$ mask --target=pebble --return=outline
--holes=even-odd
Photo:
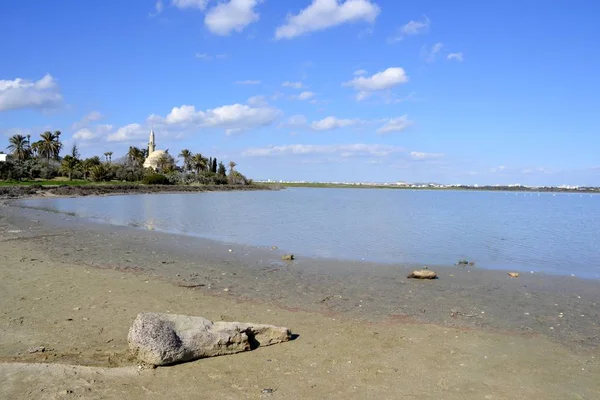
[[[231,290],[228,288],[223,289],[224,292],[228,292]]]

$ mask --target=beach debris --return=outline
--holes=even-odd
[[[295,259],[294,255],[292,254],[288,254],[284,255],[280,258],[284,261],[291,261]]]
[[[232,354],[255,349],[260,346],[266,346],[288,341],[292,338],[291,332],[288,328],[262,324],[231,322],[213,322],[203,317],[179,315],[160,313],[139,313],[128,333],[128,341],[131,352],[142,362],[158,366],[174,364],[208,357]]]
[[[512,278],[517,278],[521,275],[517,272],[508,272],[508,275]]]
[[[469,261],[465,259],[461,259],[454,265],[463,266],[474,266],[475,264],[475,262],[473,261]]]
[[[271,250],[276,250],[279,248],[276,246],[271,246]]]
[[[423,279],[436,279],[437,277],[437,273],[433,271],[426,269],[422,269],[420,270],[416,270],[411,272],[407,277],[408,278]]]
[[[271,394],[275,392],[275,390],[271,388],[266,388],[262,389],[261,393],[264,394]]]
[[[46,348],[43,346],[40,346],[36,347],[32,347],[28,349],[28,353],[32,354],[35,353],[42,353],[46,351]]]

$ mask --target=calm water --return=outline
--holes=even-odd
[[[49,208],[106,223],[139,227],[258,246],[276,246],[299,255],[385,262],[398,262],[449,265],[462,258],[475,261],[478,267],[532,271],[600,278],[600,195],[485,192],[294,188],[282,191],[147,195],[27,200],[22,203],[28,206]]]

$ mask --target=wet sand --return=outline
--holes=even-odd
[[[412,266],[368,264],[299,258],[290,264],[278,261],[282,251],[227,244],[124,227],[93,224],[72,217],[6,206],[0,207],[0,293],[2,312],[0,343],[0,398],[179,398],[298,398],[531,399],[600,398],[599,319],[596,303],[600,302],[598,282],[574,278],[523,274],[517,279],[510,279],[505,272],[448,266],[435,267],[441,278],[432,282],[405,279]],[[203,316],[217,320],[239,320],[284,325],[300,336],[294,341],[242,354],[203,360],[167,368],[140,371],[127,352],[126,333],[138,312],[159,311]],[[44,345],[46,352],[28,353],[28,348]],[[267,387],[275,391],[270,394],[260,392]]]

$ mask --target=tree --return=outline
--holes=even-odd
[[[217,173],[217,159],[215,158],[213,158],[213,160],[211,168],[211,172],[216,173]]]
[[[72,180],[72,173],[76,170],[79,165],[79,160],[71,155],[66,155],[63,159],[61,163],[60,171],[67,174],[69,180]]]
[[[223,162],[219,162],[218,167],[218,175],[225,177],[226,175],[226,168]]]
[[[179,155],[179,157],[183,159],[184,166],[184,171],[187,172],[191,170],[192,158],[193,156],[191,151],[187,149],[183,149]]]
[[[145,154],[145,150],[142,150],[134,146],[130,146],[127,156],[128,162],[135,167],[139,167],[142,166],[146,157]]]
[[[234,169],[237,165],[234,161],[230,161],[228,165],[229,165],[230,173],[231,175],[234,171]]]
[[[106,153],[108,156],[108,162],[111,163],[112,161],[112,157],[113,153],[114,152],[110,151]]]
[[[200,171],[204,171],[206,167],[206,165],[207,159],[202,156],[202,154],[198,153],[193,156],[192,161],[192,166],[193,166],[195,170],[197,175],[199,175]]]
[[[174,170],[175,164],[174,160],[169,154],[165,152],[158,158],[157,163],[157,167],[161,172],[166,173],[171,172]]]
[[[58,156],[62,147],[62,143],[59,141],[60,131],[53,132],[47,131],[41,134],[41,139],[38,143],[38,154],[43,157],[45,157],[48,165],[49,165],[50,158],[58,158]]]
[[[78,160],[80,159],[80,153],[76,143],[74,143],[71,148],[71,150],[70,155],[74,158]]]
[[[26,137],[20,134],[16,134],[9,138],[9,146],[7,146],[7,150],[11,151],[11,152],[15,159],[20,161],[24,160],[29,157],[30,151],[29,144]]]
[[[87,179],[88,177],[91,173],[93,168],[96,166],[101,164],[101,159],[97,156],[96,156],[86,159],[81,163],[82,171],[84,175],[84,179]]]

